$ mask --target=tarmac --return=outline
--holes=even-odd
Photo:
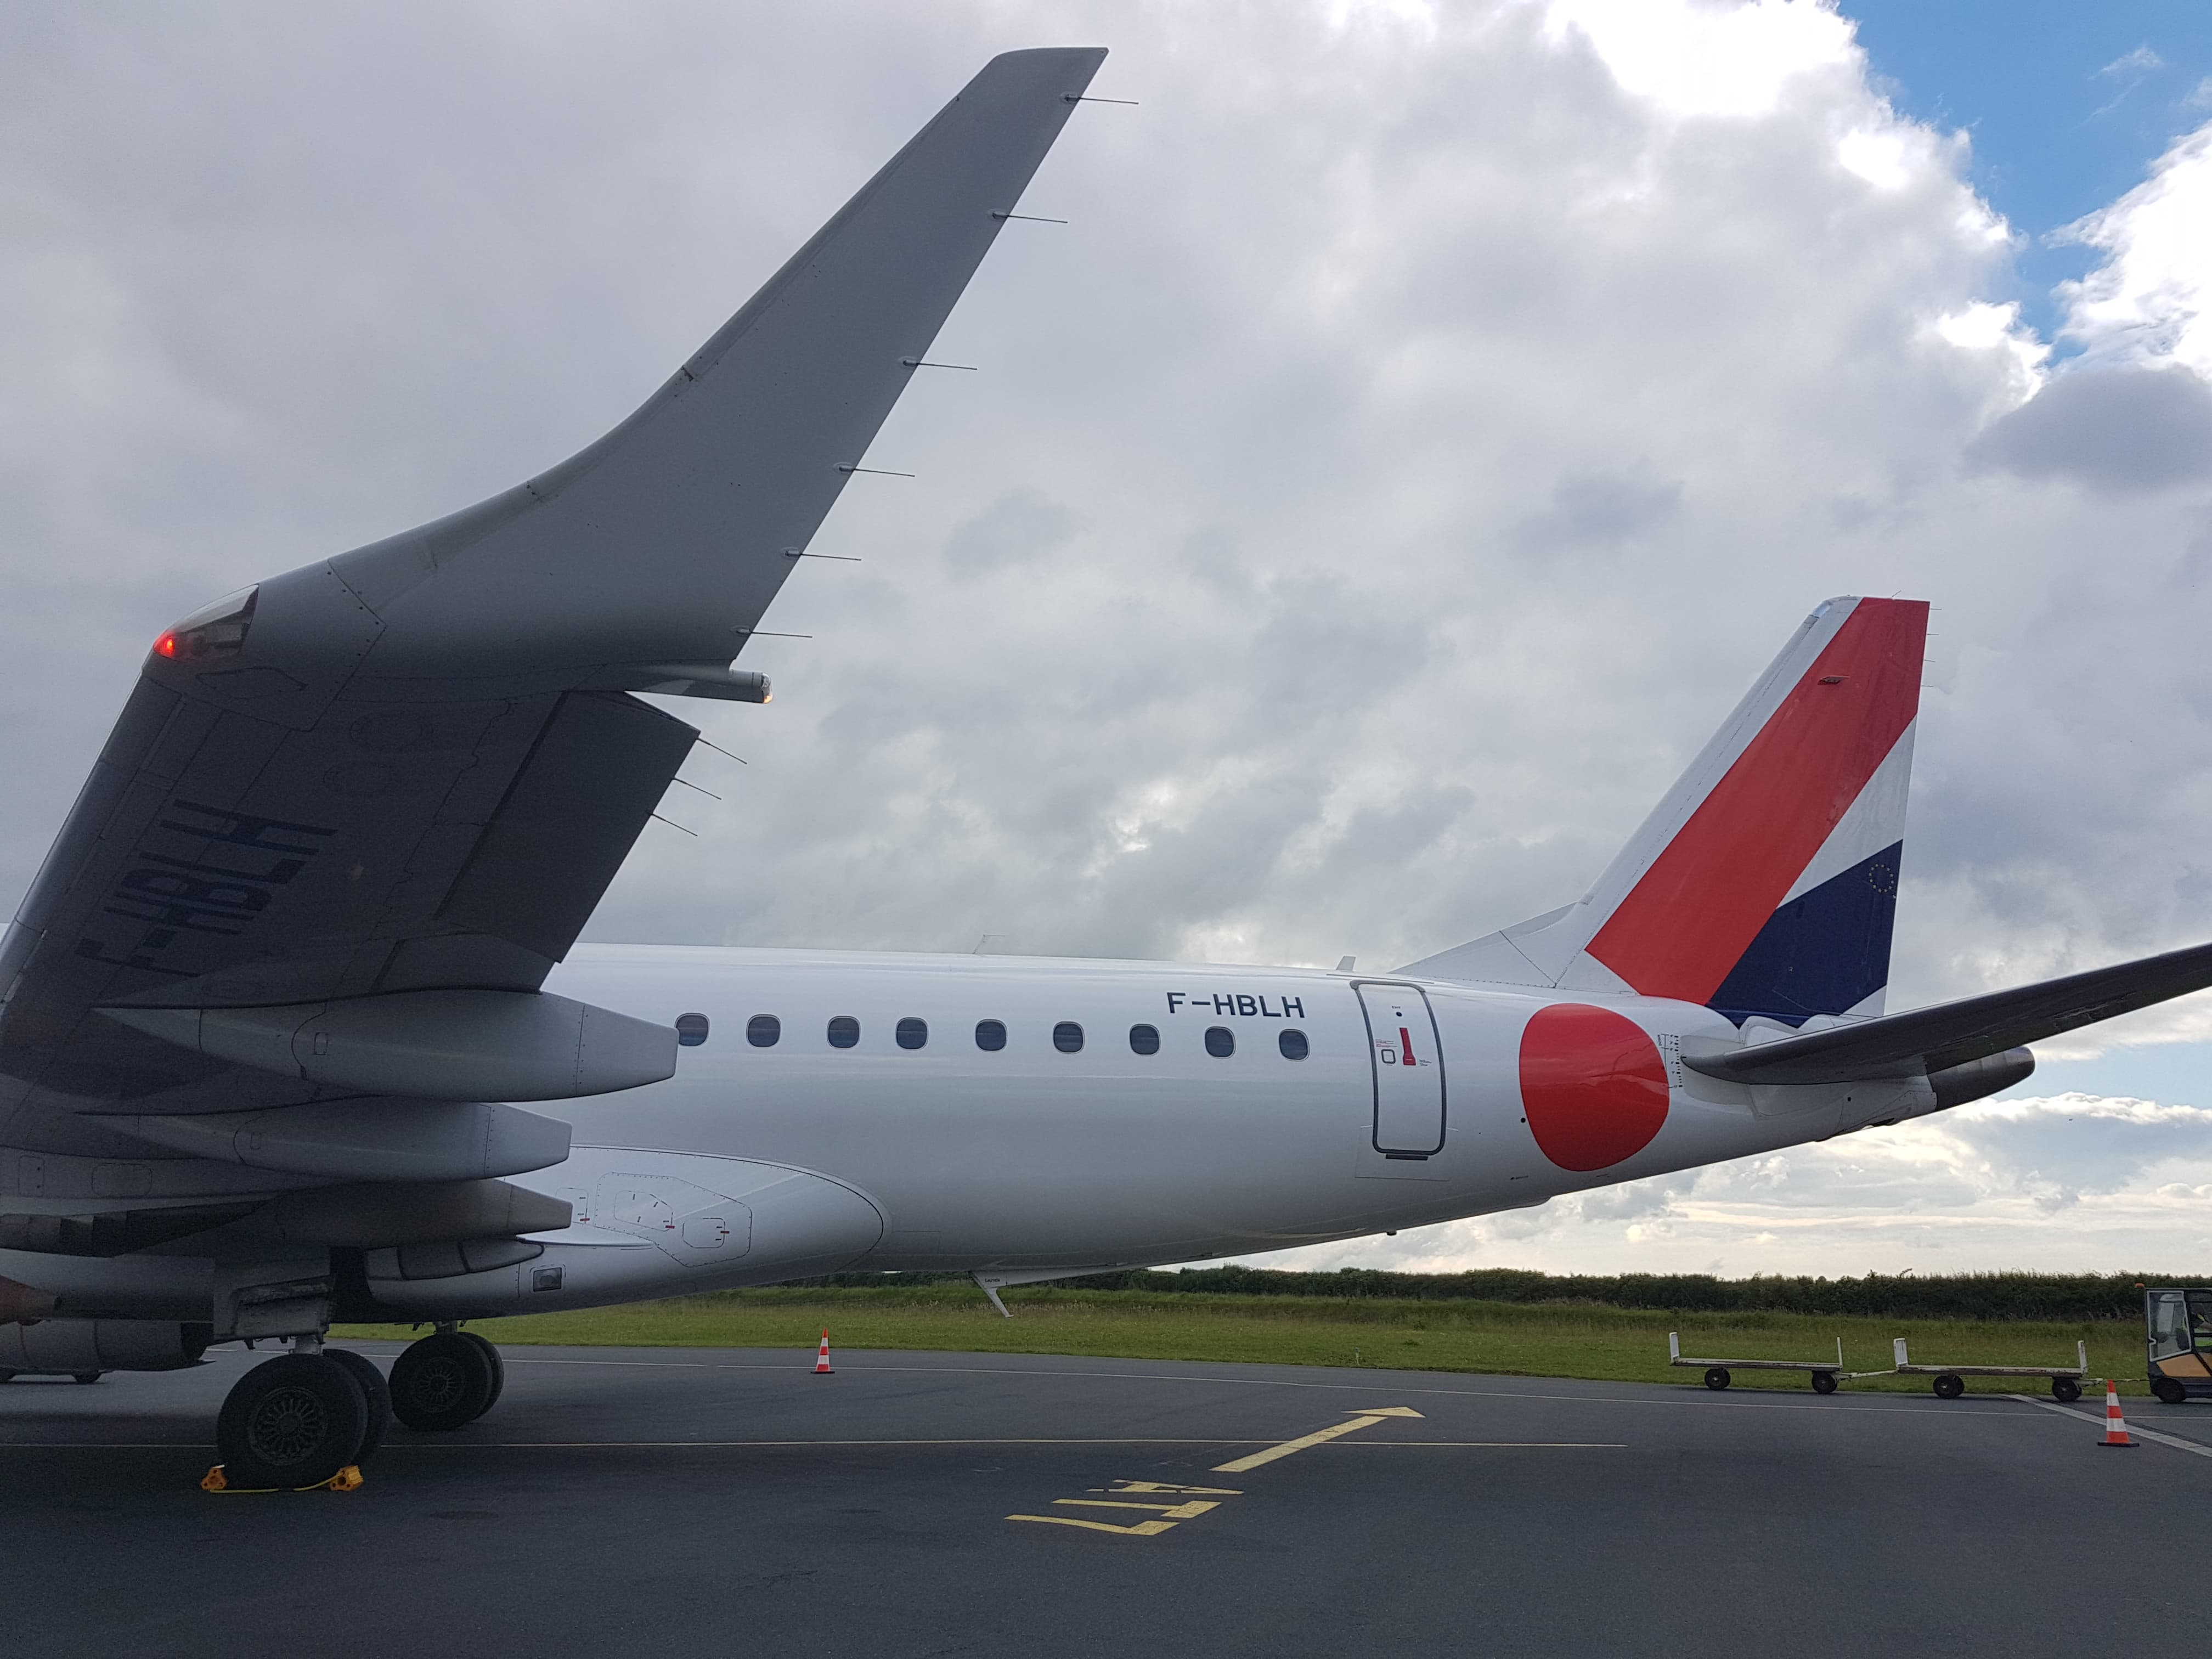
[[[257,1355],[221,1350],[192,1371],[0,1386],[0,1654],[68,1656],[1289,1656],[1990,1654],[2187,1646],[2202,1625],[2212,1516],[2212,1408],[2130,1401],[2130,1423],[2163,1436],[2129,1452],[2103,1449],[2100,1397],[2070,1408],[1978,1389],[1964,1398],[1620,1384],[1433,1373],[943,1353],[838,1352],[834,1376],[811,1375],[812,1352],[513,1348],[503,1398],[479,1423],[447,1436],[394,1431],[357,1492],[259,1496],[201,1492],[220,1399]],[[356,1345],[384,1364],[398,1347]]]

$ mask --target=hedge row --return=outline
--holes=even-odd
[[[1554,1275],[1511,1269],[1486,1269],[1453,1274],[1416,1274],[1347,1268],[1329,1273],[1225,1266],[1173,1271],[1129,1270],[1057,1282],[1064,1287],[1089,1290],[1264,1296],[1475,1300],[1524,1304],[1579,1304],[1672,1312],[1783,1311],[1918,1318],[2058,1321],[2142,1318],[2144,1285],[2212,1282],[2212,1275],[2182,1278],[2128,1273],[2101,1274],[1990,1273],[1929,1277],[1869,1274],[1862,1278],[1757,1276],[1731,1280],[1703,1274]],[[842,1273],[805,1282],[821,1285],[860,1286],[963,1280],[963,1273]]]

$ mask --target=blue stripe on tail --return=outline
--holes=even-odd
[[[1708,1004],[1739,1024],[1756,1014],[1796,1025],[1815,1014],[1842,1014],[1887,985],[1902,845],[1901,841],[1785,902],[1770,917]]]

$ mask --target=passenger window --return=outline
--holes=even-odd
[[[996,1052],[1005,1048],[1007,1039],[1006,1028],[1002,1022],[994,1019],[980,1020],[975,1027],[975,1038],[977,1048],[988,1052]]]
[[[1292,1060],[1304,1060],[1308,1057],[1310,1050],[1307,1036],[1302,1030],[1293,1028],[1285,1028],[1279,1033],[1279,1048],[1284,1058]]]
[[[836,1048],[851,1048],[857,1045],[860,1036],[860,1025],[856,1018],[849,1016],[837,1016],[828,1021],[827,1038],[830,1046]]]
[[[1205,1046],[1209,1054],[1216,1057],[1228,1057],[1233,1054],[1235,1047],[1235,1038],[1232,1031],[1227,1028],[1217,1026],[1207,1029],[1205,1037]]]
[[[1055,1048],[1062,1053],[1074,1054],[1080,1051],[1084,1044],[1084,1032],[1080,1024],[1064,1021],[1054,1025],[1053,1036]]]
[[[926,1045],[928,1036],[928,1028],[926,1021],[919,1018],[908,1017],[899,1019],[895,1029],[895,1040],[900,1048],[910,1050],[919,1050]]]
[[[674,1024],[679,1044],[687,1047],[702,1046],[707,1041],[709,1032],[708,1017],[698,1012],[688,1012],[678,1016]]]
[[[1139,1024],[1132,1026],[1129,1031],[1129,1044],[1132,1050],[1139,1055],[1151,1055],[1158,1053],[1160,1047],[1160,1038],[1157,1028],[1148,1024]]]
[[[781,1030],[780,1018],[773,1015],[756,1015],[749,1019],[747,1025],[747,1039],[751,1047],[764,1048],[775,1046],[780,1039]]]

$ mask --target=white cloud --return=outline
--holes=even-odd
[[[2072,1094],[1976,1103],[1930,1118],[1723,1165],[1560,1199],[1542,1207],[1407,1232],[1395,1237],[1262,1257],[1267,1265],[1326,1268],[1356,1264],[1432,1273],[1509,1266],[1557,1272],[1717,1272],[1723,1274],[1953,1272],[2006,1269],[2200,1271],[2212,1250],[2212,1109]]]
[[[2096,73],[2099,77],[2138,76],[2165,67],[2165,60],[2148,45],[2142,45],[2101,67]]]
[[[2063,330],[2092,360],[2179,364],[2212,379],[2212,125],[2177,139],[2153,167],[2149,179],[2111,205],[2069,227],[2066,236],[2098,250],[2105,258],[2087,276],[2061,289],[2068,315]]]
[[[1810,0],[1752,0],[1741,4],[1712,3],[1708,0],[1550,0],[1546,8],[1547,29],[1555,40],[1576,33],[1588,40],[1623,88],[1675,117],[1759,117],[1773,113],[1799,76],[1839,70],[1856,75],[1863,68],[1850,26],[1830,6]]]

